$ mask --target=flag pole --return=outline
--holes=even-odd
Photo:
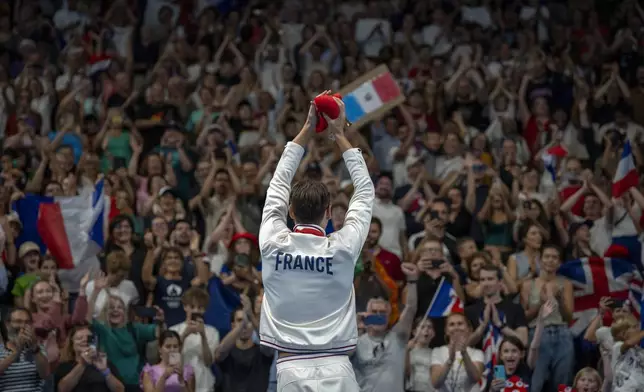
[[[443,276],[429,306],[428,307],[422,318],[416,327],[416,330],[414,336],[412,340],[412,345],[415,344],[418,337],[418,331],[423,322],[427,320],[429,311],[434,303],[436,299],[436,294],[441,291],[440,290],[440,289],[444,283],[445,279],[445,277]]]

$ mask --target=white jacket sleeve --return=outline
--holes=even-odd
[[[304,153],[304,147],[290,141],[285,148],[268,187],[264,206],[259,234],[259,243],[260,249],[263,249],[266,243],[271,240],[279,233],[287,229],[287,218],[291,183],[302,158]]]
[[[344,152],[343,157],[345,164],[350,175],[354,186],[354,192],[350,201],[343,226],[339,231],[333,234],[336,239],[341,242],[350,250],[351,254],[357,256],[353,259],[355,263],[366,239],[372,219],[372,212],[375,196],[374,186],[369,174],[366,163],[363,158],[361,150],[357,148],[353,148]]]

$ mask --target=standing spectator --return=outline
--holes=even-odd
[[[382,247],[390,251],[402,259],[405,259],[407,239],[405,233],[406,229],[404,213],[403,210],[392,202],[393,192],[392,178],[386,175],[381,175],[376,182],[376,200],[373,211],[373,216],[377,218],[382,222],[389,222],[383,229],[379,242]]]
[[[207,292],[200,288],[193,287],[189,289],[183,294],[181,302],[186,313],[186,321],[173,326],[169,329],[175,332],[180,336],[182,342],[182,355],[184,363],[191,366],[194,372],[195,382],[195,386],[194,390],[200,392],[210,392],[214,390],[215,380],[212,373],[211,368],[214,362],[214,353],[219,343],[219,333],[214,327],[204,324],[204,314],[210,298]]]
[[[407,285],[405,307],[397,323],[393,327],[389,327],[390,304],[381,298],[372,298],[368,303],[364,320],[367,332],[359,337],[355,353],[352,361],[361,390],[370,391],[383,391],[402,390],[404,386],[404,367],[394,366],[400,363],[404,364],[406,359],[406,349],[417,308],[417,293],[415,287],[419,277],[419,270],[417,266],[412,264],[402,264],[402,270],[406,277]]]
[[[561,264],[561,252],[556,246],[548,245],[543,248],[541,255],[541,270],[539,276],[529,280],[522,286],[521,301],[530,329],[530,336],[534,336],[539,310],[544,302],[555,300],[558,306],[543,322],[547,332],[543,338],[539,350],[539,360],[534,370],[531,387],[537,392],[545,388],[556,388],[559,384],[570,385],[573,376],[574,356],[573,337],[568,327],[568,322],[572,319],[573,303],[573,290],[572,283],[564,278],[556,275],[558,269]]]
[[[223,339],[215,352],[215,360],[219,365],[223,373],[223,390],[228,391],[264,392],[268,389],[269,377],[269,371],[273,362],[274,350],[254,343],[252,339],[253,328],[252,321],[252,309],[249,301],[244,301],[244,307],[235,310],[232,315],[232,329]]]

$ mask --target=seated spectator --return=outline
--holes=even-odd
[[[99,352],[93,344],[97,340],[88,326],[76,326],[70,331],[61,356],[61,361],[56,368],[54,380],[57,391],[66,392],[94,391],[99,392],[121,392],[125,390],[116,367],[110,362],[105,353]]]
[[[589,367],[586,367],[577,372],[574,379],[572,389],[576,391],[593,392],[599,392],[602,388],[603,383],[601,376],[597,370]],[[559,390],[560,392],[564,386],[560,385]]]
[[[181,301],[186,313],[186,321],[180,323],[170,328],[170,330],[176,332],[180,337],[182,342],[182,353],[183,363],[191,366],[194,372],[195,384],[195,391],[211,392],[214,388],[215,382],[211,369],[214,362],[214,354],[215,350],[219,344],[219,332],[213,327],[209,325],[204,325],[204,314],[210,298],[207,292],[200,288],[193,287],[187,290],[183,295]]]
[[[32,316],[28,309],[17,308],[9,312],[5,321],[2,336],[3,345],[0,345],[0,390],[13,392],[24,391],[40,391],[44,384],[44,380],[50,374],[49,365],[43,346],[39,345],[34,330]]]
[[[175,331],[163,331],[159,338],[159,350],[161,361],[156,365],[146,364],[141,373],[141,386],[144,392],[153,392],[157,391],[174,392],[190,392],[195,391],[195,376],[192,367],[184,363],[181,357],[182,344],[180,336]]]

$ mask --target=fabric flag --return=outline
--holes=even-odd
[[[497,355],[503,336],[501,330],[489,322],[485,332],[482,347],[484,355],[484,370],[480,382],[481,390],[486,390],[487,384],[491,382],[493,377],[493,368],[497,365],[498,361]],[[504,321],[504,315],[499,311],[499,316],[502,321]]]
[[[218,276],[213,276],[208,283],[208,291],[210,295],[210,299],[204,315],[204,322],[216,328],[221,336],[225,336],[231,329],[231,317],[236,308],[240,306],[241,302],[239,294],[231,288],[225,286]]]
[[[638,235],[634,225],[628,225],[632,232],[626,232],[626,230],[620,230],[622,225],[613,228],[613,232],[612,243],[607,252],[611,251],[615,247],[621,247],[625,251],[626,255],[619,257],[622,258],[627,259],[642,273],[644,273],[644,247],[642,244],[642,235]],[[624,219],[631,219],[630,216],[624,215]],[[605,254],[605,256],[612,256],[611,254]]]
[[[634,160],[631,147],[631,143],[628,139],[624,145],[622,153],[612,185],[612,197],[618,198],[632,187],[636,187],[639,183],[639,179]]]
[[[427,317],[445,317],[452,313],[463,313],[463,306],[461,300],[458,296],[451,283],[449,282],[443,277],[427,311]]]
[[[370,120],[379,113],[384,110],[388,110],[404,101],[404,97],[396,81],[386,67],[387,66],[381,66],[370,72],[350,85],[351,87],[341,90],[345,107],[347,121],[356,124],[361,124]]]
[[[47,250],[56,260],[60,269],[71,269],[88,258],[95,256],[100,252],[104,244],[104,233],[106,213],[109,209],[106,205],[106,199],[103,192],[104,180],[100,180],[93,190],[85,190],[81,195],[70,197],[45,197],[30,195],[16,202],[14,207],[23,225],[23,232],[18,242],[33,241],[41,246],[41,251]]]
[[[567,156],[567,152],[563,146],[559,145],[555,145],[547,149],[542,155],[542,162],[543,160],[545,170],[549,173],[553,181],[556,182],[557,176],[557,171],[556,169],[558,160]]]
[[[630,261],[622,259],[595,257],[590,257],[568,261],[560,267],[558,273],[572,281],[574,292],[573,322],[571,324],[571,332],[576,336],[581,335],[586,329],[593,318],[597,315],[599,302],[602,297],[609,297],[626,300],[629,296],[632,282],[637,275],[633,265]]]

